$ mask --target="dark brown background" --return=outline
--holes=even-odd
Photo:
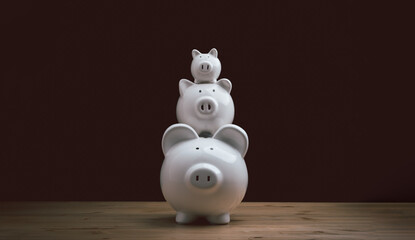
[[[234,123],[244,128],[250,136],[250,147],[246,157],[249,173],[249,184],[246,201],[415,201],[414,152],[414,91],[410,83],[414,80],[411,32],[413,28],[410,7],[396,2],[383,4],[378,2],[344,1],[187,1],[98,2],[82,1],[32,2],[1,3],[1,111],[0,200],[163,200],[159,184],[159,172],[163,158],[160,143],[164,130],[176,122],[175,109],[178,96],[178,82],[180,78],[192,79],[190,73],[191,51],[194,47],[205,53],[213,47],[218,49],[223,69],[221,76],[232,80],[236,114]]]

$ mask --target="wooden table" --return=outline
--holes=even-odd
[[[23,239],[70,239],[78,240],[85,239],[190,239],[194,240],[205,239],[389,239],[393,240],[402,239],[415,240],[415,203],[279,203],[255,202],[243,203],[231,213],[231,223],[227,225],[210,225],[203,221],[199,221],[191,225],[179,225],[174,222],[174,212],[166,202],[0,202],[0,239],[4,240]]]

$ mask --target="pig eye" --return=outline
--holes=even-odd
[[[196,150],[199,150],[199,147],[196,147]]]
[[[210,150],[213,150],[213,148],[210,148]]]
[[[202,58],[202,56],[199,57]]]
[[[213,92],[215,92],[215,89],[213,89]]]
[[[203,90],[199,90],[199,93],[203,92],[201,91]]]

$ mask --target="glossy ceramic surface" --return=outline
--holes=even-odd
[[[210,137],[223,125],[232,123],[235,111],[233,101],[230,93],[232,86],[231,82],[226,79],[222,79],[214,83],[196,84],[188,80],[182,79],[179,83],[180,96],[177,104],[176,113],[178,122],[187,124],[194,128],[198,135]]]
[[[218,58],[218,51],[214,48],[206,54],[204,54],[195,49],[192,51],[192,55],[193,59],[191,65],[191,72],[195,83],[212,83],[216,82],[220,74],[221,70],[221,63]]]
[[[188,223],[199,217],[205,217],[210,222],[216,224],[226,224],[230,221],[229,211],[238,205],[242,200],[246,192],[248,181],[248,174],[244,159],[248,146],[248,136],[242,128],[232,124],[227,124],[219,128],[211,138],[199,137],[193,128],[185,124],[174,124],[165,131],[162,142],[162,147],[165,158],[162,166],[160,179],[162,191],[165,198],[177,212],[176,219],[177,223]]]

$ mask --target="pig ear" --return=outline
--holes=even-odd
[[[202,53],[200,52],[196,49],[193,49],[192,52],[192,57],[194,58]]]
[[[194,83],[186,79],[181,79],[179,82],[179,88],[180,96],[183,96],[185,90],[191,86],[195,84]]]
[[[216,57],[217,58],[218,57],[218,53],[217,49],[213,48],[209,51],[209,55],[210,54]]]
[[[232,124],[226,124],[217,130],[213,137],[215,139],[221,140],[222,141],[230,145],[239,151],[242,157],[244,157],[247,151],[249,143],[248,137],[245,131],[240,127],[236,125]]]
[[[217,84],[221,86],[223,88],[229,93],[230,93],[232,88],[232,84],[231,84],[230,80],[229,80],[225,78],[218,80]]]
[[[164,133],[162,140],[162,149],[165,156],[171,147],[180,142],[195,139],[199,138],[198,137],[198,136],[194,129],[189,126],[190,125],[179,123],[181,124],[175,124],[170,126]]]

